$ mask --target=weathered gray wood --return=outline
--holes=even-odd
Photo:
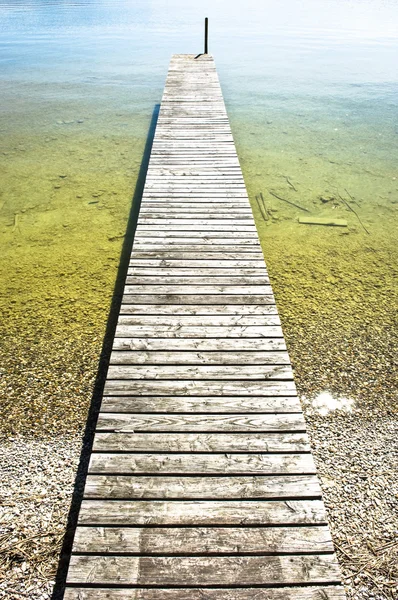
[[[237,241],[232,245],[226,240],[219,242],[217,246],[209,240],[205,239],[199,243],[190,243],[188,239],[178,243],[174,242],[172,235],[169,241],[163,240],[160,244],[155,240],[149,241],[139,238],[135,244],[133,257],[149,251],[154,258],[166,255],[171,257],[188,252],[196,258],[199,258],[208,252],[214,252],[214,258],[217,258],[216,253],[226,253],[230,252],[239,253],[243,259],[247,256],[249,259],[257,249],[255,245]],[[177,239],[181,232],[178,232]],[[259,254],[256,258],[260,258]]]
[[[235,380],[293,380],[293,374],[290,365],[261,365],[257,366],[253,365],[248,366],[226,365],[193,365],[191,366],[179,365],[170,366],[166,365],[110,365],[108,371],[108,380],[117,380],[121,379],[132,380],[136,379],[141,380],[167,380],[175,381],[176,379],[183,380],[192,380],[196,379],[205,380],[226,380],[230,381]]]
[[[158,259],[155,257],[151,259],[147,258],[137,259],[132,256],[129,263],[130,268],[138,267],[147,268],[167,268],[172,269],[179,268],[192,269],[192,267],[198,268],[200,269],[205,267],[212,271],[213,268],[222,269],[242,269],[257,270],[262,268],[262,259],[252,260],[247,260],[244,258],[236,260],[210,259],[203,259],[199,258],[195,259],[188,259],[182,260],[170,258],[171,259]]]
[[[240,294],[250,295],[271,294],[272,290],[270,286],[261,284],[257,285],[214,285],[173,285],[169,284],[155,285],[137,285],[126,285],[124,289],[125,294],[132,294],[136,295],[143,294],[155,294],[182,295],[186,294],[193,295],[212,295],[217,294],[234,295],[242,295]]]
[[[272,364],[285,365],[289,365],[289,355],[285,352],[274,352],[270,351],[256,352],[251,351],[247,352],[226,351],[222,352],[212,351],[203,352],[155,351],[151,352],[135,351],[115,351],[111,354],[110,364],[115,365],[141,364],[204,365],[272,365]]]
[[[313,499],[322,497],[318,480],[315,475],[297,475],[275,476],[271,475],[261,476],[244,476],[240,475],[226,476],[211,476],[179,474],[175,477],[169,474],[165,476],[159,475],[109,475],[88,474],[85,490],[85,498],[92,499],[131,500],[135,499],[156,500],[166,499],[173,500],[242,500],[298,499]]]
[[[146,325],[118,325],[116,329],[115,337],[147,337],[172,338],[253,338],[261,338],[282,337],[282,329],[278,326],[233,326],[229,327],[193,326],[180,326],[176,323],[175,325]]]
[[[156,259],[156,253],[161,252],[197,252],[197,259],[201,258],[201,252],[216,252],[221,253],[232,251],[236,253],[255,253],[260,250],[259,245],[250,237],[245,234],[237,233],[235,239],[229,236],[234,234],[223,235],[221,232],[211,232],[212,236],[208,236],[206,232],[196,232],[190,236],[185,231],[183,232],[178,230],[173,232],[166,238],[150,233],[143,235],[138,235],[135,241],[134,252],[141,251],[149,251],[153,252]],[[256,273],[257,276],[268,277],[265,268],[262,273]],[[194,277],[198,275],[191,271],[191,276]],[[236,275],[231,276],[232,282]],[[212,276],[211,272],[206,276]],[[261,258],[260,253],[257,260]],[[245,255],[240,258],[245,259]]]
[[[274,305],[275,301],[274,297],[271,293],[267,294],[254,294],[247,296],[243,294],[216,294],[202,295],[193,293],[184,295],[176,294],[166,294],[157,292],[157,294],[144,294],[137,296],[133,294],[125,294],[122,300],[124,304],[132,305],[133,304],[157,304],[162,303],[166,305],[170,304],[189,305],[212,305],[246,305],[248,304],[259,305],[263,304]]]
[[[223,285],[227,284],[231,286],[234,285],[269,285],[269,279],[265,273],[261,275],[241,276],[218,276],[211,274],[205,277],[198,274],[192,275],[143,275],[141,273],[134,275],[128,275],[126,278],[126,285],[165,285],[169,284],[174,285]]]
[[[276,307],[251,211],[214,64],[211,56],[175,55],[171,63],[152,148],[136,233],[100,412],[69,573],[66,600],[124,599],[152,600],[156,598],[234,600],[298,600],[343,600],[342,588],[333,584],[340,580],[315,469]]]
[[[304,420],[301,414],[253,415],[240,414],[215,416],[211,415],[192,415],[170,414],[166,415],[156,414],[126,414],[100,413],[97,426],[97,431],[132,432],[142,431],[147,432],[152,431],[201,432],[252,432],[256,433],[265,432],[276,432],[295,431],[304,432],[306,428]]]
[[[237,218],[251,222],[253,217],[248,211],[245,213],[241,211],[232,213],[223,213],[219,210],[215,210],[211,211],[203,208],[201,212],[197,211],[192,211],[190,216],[188,212],[189,208],[180,207],[182,208],[177,209],[175,214],[170,214],[169,210],[162,213],[161,211],[145,213],[144,211],[142,215],[141,222],[147,224],[151,224],[154,219],[158,220],[170,220],[170,217],[177,217],[177,213],[180,219],[186,220],[190,217],[194,216],[202,220],[226,221],[234,224]]]
[[[176,267],[172,268],[162,267],[147,267],[131,266],[128,270],[128,275],[137,277],[142,276],[179,277],[183,276],[184,277],[188,276],[195,278],[204,276],[211,277],[225,277],[229,278],[231,271],[229,268],[223,268],[215,267],[211,269],[198,267],[194,269],[185,267]],[[261,277],[265,278],[266,269],[244,269],[236,267],[233,271],[235,276],[251,277],[260,275]]]
[[[193,305],[186,304],[184,305],[173,304],[169,305],[165,304],[157,304],[153,305],[143,304],[121,304],[120,314],[143,315],[214,315],[215,319],[219,315],[264,315],[277,314],[277,310],[275,305],[264,304],[260,305]],[[284,341],[278,340],[271,340],[272,349],[286,349]],[[267,350],[266,344],[262,350]],[[269,342],[265,339],[265,344]]]
[[[232,557],[122,557],[107,556],[99,557],[73,555],[70,562],[69,583],[89,583],[93,582],[107,584],[154,585],[218,585],[221,579],[224,584],[243,586],[253,584],[271,585],[281,583],[287,584],[302,583],[338,583],[340,576],[335,555],[294,556],[264,556],[260,557],[248,556],[236,558]]]
[[[156,240],[156,238],[162,238],[156,242],[160,245],[164,244],[167,245],[177,239],[189,237],[192,241],[192,245],[202,245],[206,243],[206,240],[217,240],[224,239],[224,246],[235,245],[235,242],[253,246],[252,252],[257,252],[264,263],[259,242],[255,238],[253,233],[241,231],[232,233],[216,231],[205,231],[199,230],[194,232],[181,230],[168,230],[166,237],[163,230],[159,230],[155,227],[150,230],[142,233],[137,231],[135,237],[136,242],[144,243],[148,240]],[[218,252],[223,252],[225,249],[217,249]],[[239,248],[235,251],[240,252]]]
[[[191,475],[198,474],[215,475],[220,474],[243,475],[267,475],[276,474],[283,475],[312,474],[316,472],[311,454],[216,454],[212,453],[204,454],[198,454],[193,462],[189,454],[181,453],[167,455],[143,453],[121,454],[93,453],[90,460],[89,473],[94,474],[116,474],[120,475],[143,474]]]
[[[236,395],[248,396],[255,395],[275,396],[280,395],[295,395],[296,389],[293,380],[284,381],[228,380],[159,380],[155,379],[149,380],[136,380],[110,379],[105,383],[104,393],[112,395],[129,395],[133,394],[154,395],[181,395],[185,396],[194,395],[214,396],[221,395],[231,396]]]
[[[155,316],[149,315],[141,315],[137,316],[131,315],[119,315],[118,325],[162,326],[199,327],[246,327],[279,326],[280,322],[279,315],[267,313],[269,314],[251,315],[198,315],[159,315]]]
[[[223,339],[207,338],[132,338],[115,338],[113,345],[114,350],[177,351],[182,351],[186,350],[191,351],[249,351],[253,352],[257,351],[278,350],[285,347],[285,343],[283,338],[225,338]]]
[[[183,501],[135,501],[116,500],[111,502],[104,500],[90,500],[86,499],[82,502],[79,518],[79,525],[99,525],[103,526],[118,525],[124,526],[133,525],[191,525],[202,526],[225,525],[309,525],[326,525],[326,516],[323,502],[319,500],[249,501],[201,501],[197,500]]]
[[[320,526],[319,527],[253,528],[193,528],[98,528],[78,527],[76,531],[74,553],[101,553],[106,552],[118,554],[172,555],[221,554],[260,554],[281,552],[290,554],[305,553],[333,552],[333,545],[328,527]]]
[[[111,452],[115,451],[170,452],[224,452],[228,453],[241,452],[309,452],[310,448],[307,434],[291,432],[287,433],[258,433],[254,432],[244,433],[177,433],[173,432],[165,433],[120,433],[107,433],[97,432],[94,439],[94,451]]]
[[[141,251],[137,251],[133,249],[131,259],[136,260],[140,258],[148,259],[181,260],[241,260],[249,261],[264,262],[263,256],[261,251],[250,250],[249,252],[223,251],[216,249],[212,252],[208,248],[199,254],[197,251],[193,252],[186,249],[180,252],[173,250],[169,250],[165,252]],[[251,303],[248,299],[247,303]],[[261,304],[261,301],[256,303]]]
[[[132,588],[128,589],[106,588],[86,588],[78,587],[66,589],[64,600],[160,600],[216,600],[345,600],[344,587],[335,585],[321,586],[316,585],[308,587],[287,587],[275,588],[234,588],[230,589],[190,588],[183,589],[175,588]]]
[[[224,396],[214,397],[158,396],[140,396],[130,397],[104,396],[101,407],[102,412],[131,413],[149,412],[166,413],[204,413],[223,414],[243,412],[248,413],[273,413],[302,412],[298,396],[254,397],[235,397],[230,398]]]

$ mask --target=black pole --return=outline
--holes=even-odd
[[[205,37],[204,50],[204,54],[208,54],[208,18],[205,18]]]

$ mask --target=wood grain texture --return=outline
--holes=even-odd
[[[166,351],[170,352],[185,351],[215,352],[219,351],[228,352],[239,352],[243,351],[248,352],[264,352],[278,350],[285,347],[285,342],[283,338],[263,338],[259,339],[255,338],[235,338],[231,337],[218,339],[210,337],[206,338],[172,338],[168,337],[164,338],[148,337],[140,338],[122,337],[114,339],[113,348],[114,351],[123,350],[140,351],[138,350],[151,351]]]
[[[119,315],[118,325],[144,325],[155,326],[159,325],[163,326],[194,327],[230,327],[237,326],[241,327],[245,326],[280,326],[280,320],[278,314],[272,314],[268,315],[238,315],[234,316],[224,315],[177,316],[159,315],[153,316],[145,315],[137,316]]]
[[[119,432],[105,433],[97,431],[94,440],[93,450],[99,452],[120,452],[124,451],[147,452],[189,452],[193,454],[200,452],[224,452],[228,453],[241,452],[309,452],[310,448],[307,434],[294,432],[284,433],[179,433],[172,432],[162,433],[155,432],[151,433],[134,432],[128,433]]]
[[[224,474],[243,475],[267,475],[276,474],[280,475],[315,474],[315,466],[311,454],[217,454],[212,453],[196,455],[194,462],[189,454],[168,454],[132,453],[128,454],[106,453],[93,453],[90,460],[89,473],[94,474],[148,474],[191,475],[197,474],[216,475]]]
[[[125,294],[122,299],[123,304],[154,304],[163,303],[164,305],[171,304],[177,304],[182,305],[186,304],[225,305],[225,304],[248,305],[275,304],[275,299],[272,293],[260,295],[252,295],[248,296],[243,294],[236,294],[232,295],[222,294],[212,294],[208,295],[188,294],[183,295],[175,294],[169,294],[159,293],[159,289],[157,294],[145,294],[138,296],[131,294]]]
[[[214,414],[243,413],[301,413],[301,405],[297,396],[244,397],[206,396],[202,397],[182,396],[140,396],[104,396],[101,407],[101,412],[126,413],[146,413],[150,412],[159,413],[210,413]]]
[[[247,415],[243,414],[231,415],[207,415],[189,414],[185,415],[179,414],[159,415],[99,413],[97,431],[116,431],[125,432],[146,431],[215,432],[267,432],[295,431],[304,432],[306,427],[302,414],[287,414]]]
[[[106,552],[118,554],[172,555],[229,554],[261,554],[282,552],[291,554],[300,553],[308,553],[333,552],[333,546],[329,530],[324,526],[317,527],[254,528],[197,528],[193,527],[185,528],[134,528],[78,527],[76,531],[74,553],[101,553]],[[174,540],[170,546],[170,538]]]
[[[203,586],[219,584],[220,580],[226,585],[263,585],[338,582],[340,577],[335,555],[289,556],[275,556],[205,557],[121,557],[108,556],[97,557],[72,555],[69,569],[69,583],[90,583],[94,581],[98,584],[161,585],[194,585]]]
[[[124,589],[110,588],[86,588],[78,587],[66,589],[64,600],[160,600],[216,600],[345,600],[344,588],[338,585],[316,586],[308,587],[283,587],[275,589],[269,588],[235,588],[229,589],[189,588],[185,589],[171,588],[158,588],[154,589],[146,588],[141,589],[137,588]]]
[[[318,480],[314,475],[258,476],[233,476],[229,477],[205,476],[183,476],[139,475],[131,476],[109,475],[98,475],[88,474],[85,492],[85,498],[129,500],[137,499],[212,500],[258,500],[290,498],[298,499],[321,498],[321,492]],[[215,548],[216,554],[219,549]]]
[[[108,380],[167,380],[171,381],[180,380],[226,380],[230,381],[235,380],[293,380],[292,368],[288,365],[243,365],[194,365],[190,366],[180,365],[128,365],[114,364],[109,366],[108,373]]]
[[[129,395],[133,394],[152,395],[185,395],[220,396],[224,395],[229,396],[249,396],[254,395],[275,396],[296,395],[296,389],[293,380],[285,381],[228,380],[165,380],[139,380],[107,379],[104,389],[105,395]]]
[[[132,501],[116,500],[110,502],[106,500],[91,500],[85,499],[82,503],[79,516],[79,525],[125,525],[194,525],[198,526],[229,525],[300,525],[304,524],[326,525],[326,516],[323,502],[319,500],[251,501],[234,500],[226,501],[202,501],[198,500],[180,501],[146,501],[136,500]]]
[[[165,365],[169,364],[176,365],[270,365],[274,364],[279,365],[289,365],[289,357],[287,352],[267,351],[260,352],[252,351],[241,352],[232,350],[228,351],[187,352],[179,351],[145,351],[121,351],[113,350],[109,364],[114,365],[136,365],[145,364],[149,365],[160,364]]]

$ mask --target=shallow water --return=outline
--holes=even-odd
[[[342,377],[339,363],[346,333],[359,339],[354,346],[364,350],[363,365],[379,355],[382,330],[391,328],[394,318],[396,255],[395,231],[398,206],[398,69],[398,10],[397,3],[379,0],[253,1],[242,3],[226,1],[187,4],[179,0],[97,1],[0,0],[1,173],[0,214],[2,292],[0,300],[7,332],[17,335],[51,330],[53,336],[74,336],[73,331],[104,330],[113,290],[121,247],[154,107],[160,100],[171,53],[202,51],[203,16],[210,17],[210,50],[215,57],[240,160],[298,378],[299,389],[306,393],[337,387],[335,391],[352,395],[352,380]],[[343,218],[349,223],[347,228],[299,225],[298,217],[308,214],[285,200],[309,210],[314,217]],[[262,217],[255,197],[262,192],[268,219]],[[324,357],[335,348],[336,362]],[[315,353],[318,361],[316,373],[311,366]],[[362,341],[361,334],[370,327],[374,327]]]

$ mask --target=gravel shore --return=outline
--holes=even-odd
[[[34,600],[47,600],[51,596],[61,546],[64,535],[81,446],[80,436],[68,438],[62,437],[45,440],[29,440],[21,435],[0,443],[0,453],[2,457],[2,474],[0,488],[1,505],[0,510],[0,598],[16,600],[20,598],[28,598]]]

